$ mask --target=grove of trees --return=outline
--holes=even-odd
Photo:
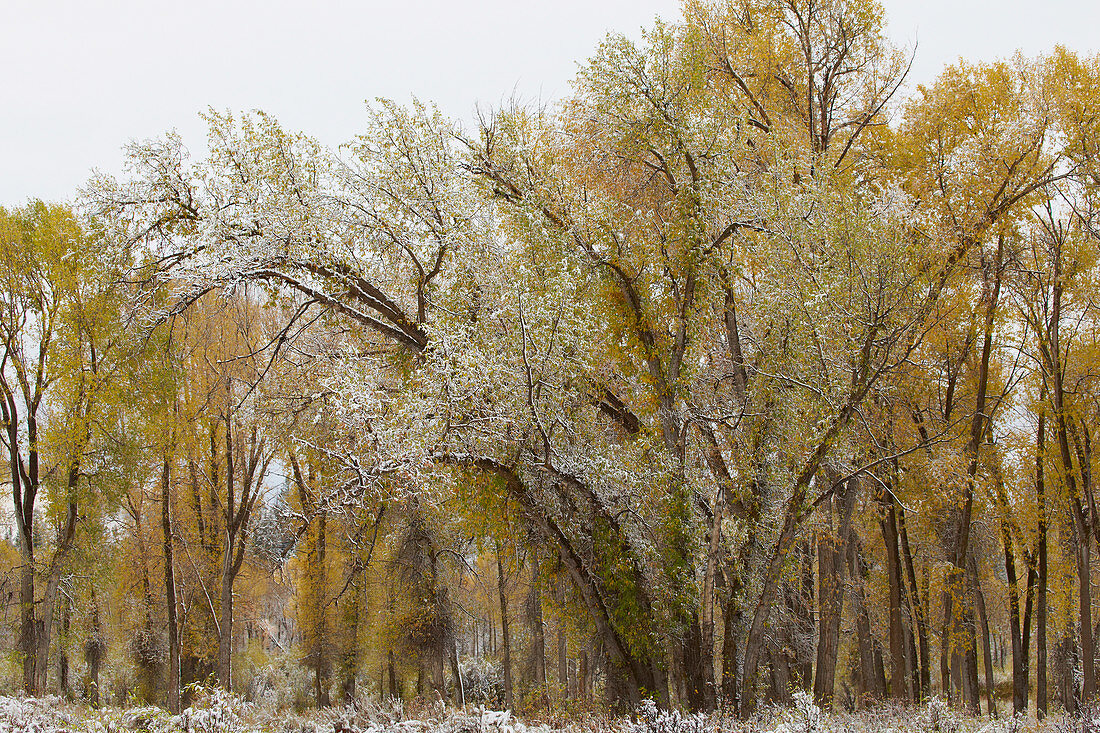
[[[264,115],[208,112],[209,152],[194,158],[175,135],[130,146],[127,175],[92,179],[73,208],[35,202],[0,214],[0,419],[13,521],[0,549],[4,685],[30,694],[142,700],[178,710],[196,681],[291,705],[327,705],[361,695],[485,701],[525,711],[593,703],[732,710],[744,715],[804,688],[824,707],[941,697],[972,712],[1073,710],[1098,696],[1093,550],[1100,541],[1092,446],[1100,440],[1100,59],[1057,48],[1040,57],[948,66],[930,86],[905,86],[910,57],[884,37],[884,10],[876,0],[685,0],[681,22],[654,25],[638,43],[611,35],[580,70],[570,98],[549,109],[516,104],[484,112],[469,130],[426,105],[374,102],[363,134],[334,151]]]

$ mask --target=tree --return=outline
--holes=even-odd
[[[20,637],[18,648],[23,657],[23,686],[30,695],[45,692],[48,657],[59,586],[79,531],[81,505],[88,511],[102,485],[99,476],[111,473],[110,456],[99,443],[119,403],[111,393],[126,355],[121,328],[121,293],[117,276],[124,264],[119,251],[93,233],[87,233],[70,210],[36,202],[16,211],[0,210],[0,276],[6,284],[0,303],[0,417],[22,562],[20,590]],[[54,533],[38,538],[37,502],[42,493],[48,497],[48,525]],[[35,589],[39,580],[44,584],[40,596]]]
[[[1009,507],[1018,456],[992,444],[1013,428],[1006,413],[1022,377],[1022,322],[1038,335],[1041,390],[1078,530],[1082,640],[1090,638],[1091,414],[1085,361],[1068,368],[1062,315],[1005,312],[1006,295],[1029,292],[1022,262],[1034,213],[1064,190],[1074,237],[1091,243],[1089,98],[1069,57],[951,68],[890,119],[906,63],[882,36],[882,8],[874,2],[753,0],[716,6],[689,2],[683,25],[657,25],[639,45],[611,36],[582,71],[573,97],[554,112],[513,106],[486,116],[470,135],[426,107],[377,103],[368,130],[338,157],[262,115],[210,114],[211,156],[192,164],[175,138],[135,148],[137,174],[127,182],[99,181],[91,199],[114,236],[152,263],[150,324],[203,312],[219,295],[239,316],[224,335],[205,318],[207,358],[194,357],[186,437],[199,543],[210,552],[199,578],[220,576],[221,605],[208,611],[222,642],[217,670],[226,685],[233,580],[243,561],[248,517],[276,442],[294,469],[303,550],[329,573],[344,539],[330,506],[354,506],[360,532],[379,505],[388,506],[387,558],[397,565],[381,615],[406,622],[385,636],[390,694],[398,690],[394,646],[404,643],[442,696],[447,655],[458,651],[452,592],[465,574],[445,564],[480,546],[494,560],[502,627],[511,613],[503,528],[486,525],[458,542],[446,506],[494,503],[525,526],[512,542],[536,546],[562,576],[600,643],[610,699],[632,705],[650,693],[667,706],[714,708],[721,693],[748,715],[766,686],[780,699],[797,683],[832,701],[846,617],[856,626],[853,656],[864,692],[901,698],[931,693],[931,617],[941,615],[941,688],[978,709],[978,639],[990,686],[997,609],[984,603],[997,580],[982,558],[1004,549],[1017,686],[1024,664],[1029,614],[1012,577],[1024,533]],[[332,579],[316,574],[300,598],[319,704],[330,684]],[[1063,269],[1041,253],[1037,293],[1064,293]],[[310,373],[292,398],[266,391],[287,364]],[[234,477],[242,465],[247,489],[238,503]],[[509,658],[520,627],[502,631]],[[1039,617],[1045,613],[1042,569],[1038,569]],[[421,601],[416,616],[400,588]]]

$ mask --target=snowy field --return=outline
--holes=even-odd
[[[614,733],[702,733],[712,731],[735,733],[906,733],[911,731],[935,733],[1023,733],[1027,731],[1048,731],[1060,733],[1100,733],[1100,718],[1094,714],[1075,718],[1052,716],[1039,726],[1034,720],[1010,719],[995,720],[962,717],[936,699],[918,708],[887,707],[853,714],[823,714],[807,696],[798,696],[794,708],[765,710],[754,719],[744,722],[718,717],[664,712],[645,704],[635,717],[613,720],[594,718],[562,724],[518,720],[509,713],[476,708],[421,711],[415,716],[399,707],[384,708],[371,704],[315,710],[299,714],[276,711],[248,704],[233,696],[214,690],[176,717],[159,708],[106,708],[95,711],[54,698],[26,699],[0,697],[0,733],[121,733],[132,730],[153,733],[444,733],[550,733],[554,731]]]

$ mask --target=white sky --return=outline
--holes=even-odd
[[[514,94],[525,101],[552,100],[565,94],[579,62],[588,58],[608,30],[634,36],[657,15],[672,22],[680,18],[679,0],[381,0],[292,2],[271,0],[0,0],[0,206],[21,205],[31,198],[68,200],[96,167],[112,173],[121,170],[122,145],[176,128],[192,148],[201,149],[206,134],[197,114],[208,107],[238,110],[259,108],[274,114],[289,128],[302,130],[333,146],[350,138],[364,122],[362,100],[382,96],[407,102],[412,94],[437,103],[446,114],[469,119],[475,103],[491,106]],[[912,81],[930,82],[942,66],[957,59],[984,60],[1008,56],[1018,49],[1033,55],[1060,43],[1080,52],[1095,53],[1100,43],[1100,0],[885,0],[891,37],[902,46],[919,42]]]

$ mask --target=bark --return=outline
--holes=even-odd
[[[223,556],[219,595],[218,636],[217,665],[217,679],[220,686],[227,691],[232,689],[232,670],[231,661],[233,638],[234,613],[233,600],[233,578],[230,561],[232,546],[228,544]]]
[[[59,644],[58,689],[61,696],[67,700],[73,699],[70,677],[70,667],[67,646],[71,625],[71,604],[68,596],[62,593],[61,600],[62,607],[61,616],[61,632]]]
[[[540,589],[539,566],[538,557],[536,553],[532,558],[531,579],[531,588],[529,596],[530,618],[533,653],[534,673],[534,682],[545,691],[546,683],[546,648],[543,613]]]
[[[1047,651],[1047,616],[1048,612],[1047,595],[1048,580],[1047,529],[1044,472],[1045,430],[1046,412],[1040,411],[1036,436],[1036,489],[1038,516],[1038,576],[1036,620],[1036,703],[1037,717],[1041,720],[1046,717],[1048,700]]]
[[[1030,643],[1031,625],[1037,579],[1034,554],[1024,550],[1023,554],[1026,567],[1026,581],[1025,600],[1021,603],[1019,584],[1016,566],[1016,547],[1015,538],[1018,531],[1010,517],[1010,509],[1003,485],[998,477],[998,499],[1004,518],[1001,523],[1001,531],[1008,593],[1009,627],[1012,663],[1013,685],[1013,713],[1026,713],[1028,708],[1028,678],[1030,666]],[[1004,646],[1002,642],[1002,667]]]
[[[980,686],[978,680],[977,643],[977,636],[973,605],[968,605],[965,609],[965,615],[962,619],[963,629],[962,637],[965,645],[959,655],[962,700],[972,715],[980,715]]]
[[[919,671],[918,654],[916,643],[916,637],[913,631],[913,625],[905,626],[905,638],[907,654],[907,664],[910,674],[909,684],[913,702],[919,703],[921,700],[921,683]],[[913,618],[912,610],[908,605],[907,596],[903,596],[903,600],[909,609],[910,619]]]
[[[714,709],[713,681],[713,649],[704,645],[702,638],[702,626],[698,616],[693,614],[689,622],[684,643],[684,656],[686,695],[688,709],[696,711]]]
[[[34,556],[28,542],[20,542],[22,565],[20,575],[20,620],[19,649],[23,657],[23,688],[29,696],[37,696],[41,691],[36,687],[35,664],[38,646],[37,641],[34,596]]]
[[[1094,630],[1092,625],[1091,602],[1091,540],[1083,525],[1083,521],[1079,520],[1080,524],[1077,539],[1077,564],[1079,587],[1078,592],[1083,683],[1082,700],[1089,703],[1095,695],[1096,689],[1094,672],[1095,664]]]
[[[38,624],[35,613],[35,564],[34,509],[39,487],[39,469],[37,412],[42,396],[42,373],[38,372],[34,394],[29,394],[25,384],[22,390],[8,382],[8,369],[0,367],[0,421],[4,425],[9,478],[11,483],[14,514],[21,562],[20,578],[18,651],[22,654],[23,686],[28,695],[39,695],[44,691],[37,687],[36,663],[38,650]],[[22,454],[20,425],[23,420],[26,424],[27,455]],[[5,345],[2,367],[6,367],[10,356],[14,362],[10,340]],[[48,343],[48,337],[40,343],[40,355],[44,360]],[[26,407],[26,415],[20,419],[20,407]],[[13,335],[5,334],[9,340]]]
[[[736,711],[740,709],[740,693],[741,687],[738,673],[740,669],[738,654],[738,636],[737,631],[742,621],[740,610],[733,600],[727,602],[724,614],[722,655],[723,659],[722,673],[722,695],[726,704]]]
[[[578,690],[578,697],[582,700],[587,700],[589,696],[589,690],[590,686],[589,681],[590,676],[589,663],[589,657],[587,651],[581,650],[579,657],[579,665],[577,686]]]
[[[857,639],[859,655],[860,673],[863,695],[878,699],[885,695],[885,679],[879,670],[882,664],[876,665],[875,643],[871,634],[870,619],[863,586],[865,571],[858,536],[854,531],[847,548],[847,559],[849,574],[852,582],[853,608],[856,617]]]
[[[345,705],[354,704],[358,692],[357,675],[363,661],[363,657],[359,631],[368,608],[368,592],[364,578],[364,572],[370,561],[377,538],[378,526],[384,512],[384,504],[375,519],[374,534],[366,560],[360,555],[356,557],[344,590],[350,592],[350,599],[346,604],[342,619],[344,636],[341,654],[341,696]]]
[[[793,655],[793,669],[796,686],[811,695],[813,691],[814,652],[812,642],[805,642],[801,640],[813,640],[815,633],[815,609],[814,551],[810,541],[800,543],[801,565],[800,581],[791,599],[791,606],[793,611],[794,631],[797,635],[792,645]]]
[[[1061,702],[1066,712],[1072,715],[1078,712],[1080,701],[1077,679],[1078,672],[1077,667],[1078,660],[1076,639],[1074,638],[1075,632],[1072,622],[1066,628],[1065,635],[1056,646],[1055,653],[1056,678],[1058,682],[1058,694]]]
[[[858,483],[853,479],[846,482],[845,489],[826,503],[826,515],[830,530],[834,513],[837,517],[837,525],[835,533],[831,531],[818,539],[818,553],[819,621],[816,672],[814,676],[814,698],[817,704],[826,710],[832,707],[834,695],[836,662],[839,655],[840,624],[843,613],[844,587],[844,549],[850,541],[851,523]]]
[[[100,706],[100,670],[106,654],[106,645],[103,638],[100,611],[94,586],[91,591],[92,619],[91,633],[85,645],[85,659],[88,669],[90,685],[89,694],[89,703],[94,709]]]
[[[952,661],[951,633],[953,626],[952,618],[954,614],[953,595],[950,590],[945,588],[943,596],[943,619],[941,627],[940,663],[941,689],[949,705],[955,701],[954,693],[956,688],[953,684],[953,679],[951,667]]]
[[[975,625],[972,605],[953,602],[953,599],[969,592],[969,583],[960,588],[956,583],[967,580],[952,573],[949,577],[950,584],[945,592],[948,596],[948,600],[945,604],[945,635],[950,637],[949,646],[944,648],[944,654],[950,653],[950,682],[957,696],[948,698],[957,704],[964,705],[970,714],[980,715],[980,690],[978,682],[976,640]]]
[[[770,680],[770,699],[787,708],[792,705],[792,694],[793,685],[790,668],[790,660],[784,649],[769,648],[768,652],[769,656]]]
[[[233,582],[232,563],[235,541],[235,534],[232,530],[231,519],[227,519],[222,557],[219,597],[217,669],[217,681],[227,691],[231,690],[232,682],[233,600]],[[226,491],[225,510],[227,518],[231,518],[234,511],[235,471],[232,422],[226,417]],[[217,457],[216,434],[212,428],[211,435],[211,473],[212,477],[211,486],[212,498],[216,492],[217,474]]]
[[[166,678],[167,705],[170,712],[176,714],[180,712],[180,637],[178,625],[175,576],[171,486],[171,461],[167,451],[162,467],[161,486],[162,531],[164,566],[164,578],[168,628],[168,668]]]
[[[842,610],[842,594],[838,564],[840,538],[832,534],[832,505],[827,506],[828,535],[818,538],[818,569],[819,615],[816,669],[814,680],[814,700],[823,709],[831,709],[833,700],[836,662],[839,650],[839,629]]]
[[[1049,336],[1049,352],[1045,357],[1045,367],[1051,379],[1051,393],[1058,446],[1067,492],[1073,505],[1074,527],[1077,534],[1077,562],[1078,570],[1082,653],[1084,670],[1084,696],[1087,701],[1095,695],[1093,632],[1091,625],[1091,606],[1090,559],[1089,555],[1091,528],[1089,524],[1091,518],[1087,512],[1092,507],[1081,505],[1081,488],[1077,484],[1077,474],[1069,444],[1068,429],[1069,417],[1066,413],[1063,358],[1060,334],[1061,311],[1064,282],[1062,275],[1062,248],[1059,240],[1055,253]],[[1086,467],[1082,465],[1083,479],[1089,478],[1084,473]]]
[[[565,699],[569,698],[567,657],[566,620],[563,612],[556,621],[555,647],[556,663],[556,680],[560,695]],[[558,580],[555,590],[559,609],[565,609],[566,590],[564,581]]]
[[[59,534],[57,547],[54,551],[47,569],[46,586],[39,604],[41,611],[41,617],[36,623],[36,633],[37,651],[35,661],[35,688],[41,693],[46,690],[51,639],[61,580],[68,556],[74,544],[78,517],[75,496],[75,486],[80,467],[75,463],[70,469],[69,480],[69,500],[64,524]]]
[[[955,522],[955,536],[950,556],[952,566],[948,573],[947,588],[953,596],[955,610],[952,619],[956,625],[952,632],[956,639],[956,648],[961,640],[966,644],[965,654],[960,655],[963,699],[974,715],[980,712],[979,691],[977,681],[977,658],[973,619],[973,599],[966,579],[974,498],[981,455],[980,449],[989,421],[987,413],[988,407],[989,366],[992,352],[994,319],[998,304],[1001,285],[1003,245],[1003,237],[998,240],[991,282],[987,272],[984,282],[983,300],[986,304],[984,318],[983,341],[976,383],[977,390],[966,453],[968,460],[967,474],[962,505]],[[966,626],[966,633],[962,634],[960,624]]]
[[[311,576],[314,587],[313,592],[315,624],[313,649],[311,653],[315,674],[315,700],[317,707],[328,707],[331,703],[329,690],[328,667],[328,632],[326,595],[327,577],[327,515],[323,512],[318,512],[315,552],[315,562],[311,564]]]
[[[225,476],[226,496],[219,519],[224,523],[224,534],[219,596],[218,641],[216,677],[223,689],[230,690],[232,683],[232,656],[234,619],[233,586],[242,566],[247,543],[248,524],[260,492],[270,459],[264,451],[264,442],[258,438],[258,428],[253,426],[246,452],[236,445],[232,415],[225,415],[224,420],[226,425],[225,448]],[[245,459],[242,476],[237,476],[236,450],[241,450]],[[211,491],[216,493],[216,489],[212,484]]]
[[[902,580],[900,554],[898,547],[898,528],[893,498],[884,492],[878,498],[885,515],[880,520],[886,554],[888,582],[889,624],[888,628],[891,666],[890,683],[890,696],[896,700],[904,700],[909,696],[908,685],[909,676],[906,664],[907,659],[902,614]]]
[[[897,508],[898,512],[899,534],[909,587],[910,607],[914,615],[919,647],[920,666],[916,699],[921,700],[931,692],[929,634],[928,615],[925,602],[920,593],[910,543],[908,537],[904,507],[899,504]]]
[[[970,575],[975,603],[980,623],[982,635],[983,662],[985,670],[985,676],[988,714],[993,718],[997,718],[997,712],[993,679],[992,658],[990,643],[990,635],[984,595],[980,585],[976,562],[971,557],[970,564]]]
[[[726,513],[726,490],[723,484],[718,490],[713,503],[713,510],[709,520],[706,558],[701,602],[700,643],[709,662],[701,672],[706,688],[706,701],[708,709],[715,709],[717,693],[715,676],[716,644],[716,623],[717,589],[720,559],[723,548],[721,526]],[[713,448],[717,450],[716,443]]]
[[[557,668],[557,678],[563,695],[568,696],[569,692],[568,660],[567,653],[567,640],[564,619],[559,620],[556,637]]]
[[[510,710],[514,709],[513,685],[511,657],[511,644],[509,627],[508,603],[507,598],[501,546],[498,541],[496,548],[498,576],[498,591],[501,614],[501,635],[503,651],[503,679],[505,695],[505,707]]]
[[[1027,704],[1028,661],[1023,646],[1023,637],[1020,614],[1020,603],[1014,546],[1011,534],[1007,527],[1003,527],[1002,534],[1008,590],[1009,629],[1012,652],[1013,682],[1013,713],[1027,713]]]
[[[392,648],[387,651],[387,668],[389,695],[391,699],[395,700],[400,698],[397,681],[396,666],[396,657]]]
[[[450,657],[451,670],[453,678],[455,682],[455,702],[460,706],[464,708],[466,704],[464,682],[462,678],[459,662],[459,658],[457,642],[457,638],[452,638],[451,642]]]

